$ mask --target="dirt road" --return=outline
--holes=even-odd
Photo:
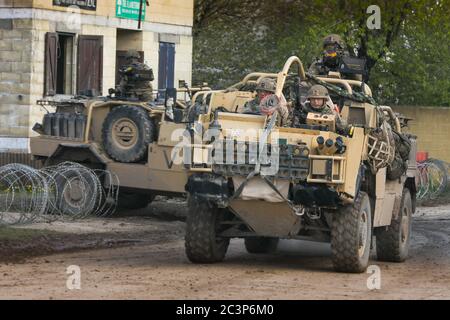
[[[270,255],[251,255],[246,253],[241,240],[233,240],[225,262],[214,265],[194,265],[188,262],[184,253],[183,231],[184,223],[180,221],[163,221],[154,216],[155,206],[164,204],[156,204],[138,217],[126,217],[104,220],[95,220],[50,227],[59,231],[77,231],[79,239],[89,239],[90,243],[102,238],[101,249],[80,246],[67,252],[22,259],[0,264],[0,299],[9,299],[170,299],[331,299],[335,298],[352,299],[450,299],[450,206],[431,208],[421,208],[414,220],[411,258],[404,264],[380,263],[374,260],[371,264],[379,266],[381,273],[381,290],[370,290],[366,287],[369,274],[339,274],[332,271],[329,245],[296,241],[283,241],[277,253]],[[72,265],[80,266],[81,275],[81,290],[68,290],[66,284],[68,277],[67,268]],[[167,209],[175,216],[184,206],[175,205]]]

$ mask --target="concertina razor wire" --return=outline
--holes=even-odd
[[[91,169],[76,163],[66,162],[39,170],[20,164],[10,164],[0,167],[0,225],[12,225],[25,224],[40,221],[50,222],[60,219],[78,219],[95,216],[106,216],[114,213],[117,206],[119,190],[119,181],[117,175],[105,170]]]

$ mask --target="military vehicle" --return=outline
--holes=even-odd
[[[411,232],[411,216],[415,209],[416,186],[415,181],[415,138],[402,132],[402,126],[397,116],[390,107],[377,105],[368,86],[360,81],[334,78],[318,78],[305,72],[300,58],[290,57],[280,73],[251,73],[239,83],[225,90],[209,92],[193,124],[195,141],[187,186],[189,210],[185,242],[187,257],[194,263],[216,263],[224,260],[231,238],[243,238],[248,252],[254,254],[274,252],[280,238],[331,242],[332,260],[335,270],[343,272],[364,272],[368,265],[371,248],[376,247],[377,259],[385,261],[403,261],[407,258]],[[243,114],[244,105],[253,98],[253,89],[264,77],[278,80],[275,94],[267,99],[266,105],[274,110],[284,101],[294,113],[304,99],[304,88],[318,83],[326,86],[340,109],[340,116],[349,129],[344,132],[336,132],[335,115],[309,114],[306,123],[295,126],[277,127],[277,110],[268,115]]]
[[[213,91],[209,88],[167,90],[164,104],[157,105],[116,99],[109,97],[41,103],[56,106],[56,111],[46,114],[42,123],[34,127],[41,135],[31,139],[32,155],[50,164],[66,161],[74,161],[90,167],[107,169],[118,176],[122,204],[132,207],[146,206],[155,194],[188,195],[189,211],[186,234],[186,254],[193,263],[213,263],[223,260],[231,238],[244,238],[249,253],[268,253],[275,249],[280,238],[331,242],[333,263],[336,271],[363,272],[367,265],[374,235],[379,260],[402,261],[407,258],[411,228],[411,215],[415,209],[415,139],[402,132],[402,124],[390,107],[376,105],[368,86],[360,81],[335,78],[318,78],[305,73],[300,58],[290,57],[280,73],[251,73],[240,82],[224,90]],[[304,101],[307,88],[318,83],[327,87],[333,100],[341,109],[340,116],[351,128],[345,132],[336,132],[335,116],[308,115],[306,124],[278,127],[277,110],[270,115],[242,114],[245,104],[255,98],[255,87],[265,78],[277,79],[277,91],[265,101],[267,108],[275,110],[280,103],[286,103],[294,114]],[[82,207],[79,196],[85,182],[73,183],[69,180],[62,203],[66,206]],[[177,99],[179,92],[191,93],[189,102]],[[182,137],[188,137],[181,145]],[[175,161],[178,156],[184,161]]]
[[[44,117],[41,123],[35,125],[34,129],[40,135],[31,139],[31,152],[34,158],[43,161],[46,166],[68,161],[76,162],[90,168],[108,170],[117,176],[120,185],[119,200],[119,207],[135,209],[147,206],[158,194],[178,196],[184,194],[188,174],[183,165],[174,164],[172,160],[172,149],[178,142],[172,139],[172,133],[178,129],[184,130],[186,125],[177,119],[189,109],[190,101],[202,96],[196,92],[208,92],[212,90],[206,86],[198,88],[189,88],[184,82],[178,90],[167,89],[164,100],[159,103],[150,103],[134,100],[125,100],[111,96],[94,98],[76,97],[60,101],[41,100],[38,104],[49,111]],[[76,208],[81,211],[88,203],[85,197],[80,197],[80,192],[90,189],[83,184],[89,183],[89,179],[74,182],[67,178],[67,185],[60,187],[64,190],[63,198],[59,202],[63,208]],[[79,177],[75,171],[73,177]],[[111,182],[104,181],[105,186]]]

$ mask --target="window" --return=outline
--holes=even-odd
[[[73,94],[73,51],[74,39],[73,35],[58,34],[58,40],[57,63],[57,75],[56,94]]]
[[[56,33],[47,33],[46,36],[45,73],[45,90],[44,95],[50,96],[57,94],[66,94],[68,95],[73,94],[73,82],[74,78],[73,74],[74,68],[73,58],[74,50],[74,35],[70,34]]]
[[[71,95],[75,93],[74,83],[77,84],[76,93],[86,95],[102,95],[103,64],[103,36],[98,36],[82,35],[78,36],[77,73],[77,80],[75,83],[75,71],[74,66],[75,48],[75,35],[66,33],[47,33],[46,36],[45,46],[44,95],[49,96],[60,94]]]

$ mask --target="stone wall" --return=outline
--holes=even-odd
[[[29,92],[32,85],[32,72],[34,72],[32,65],[32,61],[41,57],[33,55],[32,45],[34,36],[32,19],[17,19],[15,20],[3,20],[0,26],[0,132],[0,136],[12,136],[20,138],[29,136],[29,127],[30,105],[34,99]]]

